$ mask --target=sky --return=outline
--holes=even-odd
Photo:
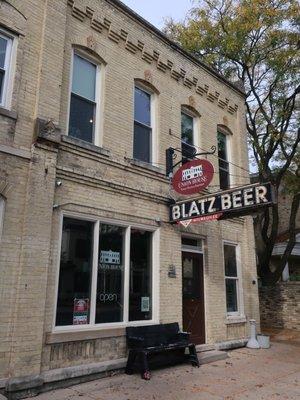
[[[164,26],[164,17],[171,17],[175,20],[180,20],[184,18],[187,12],[192,6],[193,0],[120,0],[148,21],[160,29]]]

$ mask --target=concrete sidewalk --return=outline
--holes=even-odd
[[[82,384],[65,389],[48,392],[37,396],[35,400],[182,400],[210,400],[214,399],[239,400],[247,399],[252,400],[269,400],[300,399],[300,337],[292,340],[285,340],[273,342],[271,348],[267,350],[251,350],[244,348],[231,351],[228,359],[201,366],[201,368],[194,368],[189,365],[182,365],[153,371],[151,381],[144,381],[140,379],[139,375],[129,376],[122,374]]]

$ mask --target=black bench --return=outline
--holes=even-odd
[[[199,367],[199,363],[196,351],[195,345],[189,341],[189,333],[181,332],[178,323],[171,323],[169,324],[164,324],[147,326],[131,327],[126,327],[126,333],[127,343],[129,350],[128,359],[125,373],[131,375],[133,372],[135,361],[138,361],[138,363],[142,378],[148,380],[150,379],[149,364],[148,356],[154,353],[160,353],[177,349],[181,349],[184,359],[190,361],[195,366]],[[185,349],[189,348],[189,354],[185,354]]]

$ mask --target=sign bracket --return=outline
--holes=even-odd
[[[192,157],[182,157],[179,161],[174,164],[174,160],[177,158],[177,154],[175,152],[181,153],[182,155],[182,150],[175,148],[169,147],[166,151],[166,176],[170,178],[173,176],[173,172],[174,168],[180,164],[182,164],[183,165],[186,161],[195,159],[198,156],[208,155],[212,155],[215,154],[216,150],[216,146],[213,145],[211,148],[211,151],[196,153],[196,149],[192,146],[191,146],[195,150],[190,152],[191,156]]]

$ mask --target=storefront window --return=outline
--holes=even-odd
[[[79,220],[64,216],[62,234],[60,268],[56,318],[56,326],[93,325],[116,323],[127,323],[131,321],[137,321],[152,320],[152,275],[153,271],[152,264],[152,238],[153,232],[134,228],[130,226],[124,227],[106,223]]]
[[[124,293],[123,289],[124,285],[124,241],[125,229],[111,225],[101,224],[100,227],[99,246],[98,267],[97,292],[96,307],[96,323],[121,322],[123,319],[123,307]]]
[[[147,320],[151,320],[152,316],[151,303],[151,288],[152,284],[151,275],[151,233],[143,230],[132,229],[131,232],[130,261],[130,282],[129,305],[129,321]]]
[[[60,275],[59,282],[56,321],[56,326],[87,324],[89,323],[89,314],[92,262],[93,236],[93,222],[77,220],[70,218],[64,218],[63,225],[61,249]]]

